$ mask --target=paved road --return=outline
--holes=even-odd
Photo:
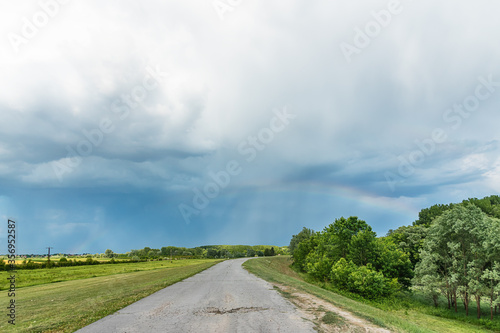
[[[105,332],[180,332],[184,333],[193,332],[293,332],[315,332],[312,324],[302,319],[300,314],[295,307],[275,291],[270,284],[245,271],[240,265],[247,259],[237,259],[223,262],[212,267],[188,279],[168,287],[82,329],[76,332],[82,333]]]

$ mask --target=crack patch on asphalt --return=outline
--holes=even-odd
[[[242,307],[231,309],[221,309],[213,307],[209,307],[209,308],[203,310],[197,313],[200,314],[207,314],[222,315],[226,314],[243,313],[258,312],[268,310],[268,308],[254,307]]]

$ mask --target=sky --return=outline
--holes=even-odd
[[[379,236],[416,220],[421,208],[500,193],[500,80],[498,31],[500,3],[492,0],[466,1],[313,1],[309,0],[269,1],[262,0],[104,1],[39,0],[2,2],[0,9],[0,243],[0,253],[7,252],[7,219],[16,220],[17,253],[44,253],[49,245],[54,253],[102,253],[108,248],[121,253],[147,246],[153,248],[172,245],[190,247],[213,244],[286,245],[304,226],[319,231],[339,217],[357,216],[370,224]]]

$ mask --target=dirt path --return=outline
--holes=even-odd
[[[303,319],[304,314],[296,309],[291,303],[287,301],[268,283],[247,272],[241,265],[247,259],[237,259],[223,262],[214,266],[199,274],[164,289],[86,327],[76,332],[84,333],[99,332],[211,332],[316,332],[311,322]]]
[[[333,332],[357,332],[390,333],[391,331],[376,326],[361,318],[355,316],[351,313],[335,306],[332,304],[310,294],[300,292],[293,288],[278,284],[274,284],[276,289],[283,294],[305,314],[305,318],[313,322],[317,325],[320,332],[328,333]]]

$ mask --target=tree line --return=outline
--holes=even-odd
[[[48,260],[44,262],[36,262],[29,259],[25,260],[20,264],[16,264],[16,269],[33,269],[74,266],[136,262],[152,260],[181,259],[226,259],[247,257],[285,255],[289,254],[288,247],[277,247],[265,245],[257,245],[253,246],[241,245],[210,245],[192,248],[168,246],[157,249],[147,247],[137,250],[132,250],[126,253],[116,253],[108,248],[103,254],[87,255],[84,260],[70,259],[64,257]],[[10,269],[3,260],[0,260],[0,271]],[[103,261],[96,260],[100,258],[111,258],[111,260]]]
[[[338,289],[355,293],[369,299],[390,296],[401,290],[422,292],[429,296],[437,308],[440,295],[446,300],[448,308],[458,312],[459,301],[463,306],[468,316],[471,299],[475,301],[477,309],[477,318],[481,317],[481,300],[488,300],[492,319],[500,304],[500,196],[492,196],[481,199],[469,199],[457,204],[437,205],[421,210],[417,220],[410,226],[405,226],[389,231],[385,237],[378,237],[366,222],[355,217],[339,218],[319,232],[304,228],[291,239],[289,248],[294,261],[293,266],[319,280],[329,282]]]
[[[288,254],[288,247],[278,247],[263,245],[248,246],[246,245],[209,245],[191,248],[169,246],[158,249],[153,249],[146,247],[140,250],[132,250],[125,256],[143,259],[174,258],[196,258],[200,259],[205,258],[215,259],[222,258],[236,258],[262,256],[266,256],[283,255]],[[106,256],[113,256],[111,249],[110,252],[106,252]]]

